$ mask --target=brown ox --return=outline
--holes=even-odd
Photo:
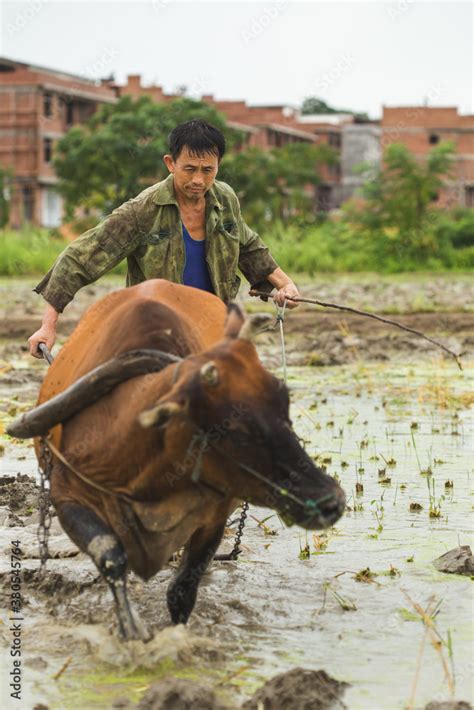
[[[24,436],[50,434],[66,463],[54,455],[51,479],[52,500],[64,529],[79,548],[89,554],[109,584],[115,599],[120,630],[125,639],[148,637],[128,603],[125,584],[128,566],[145,580],[160,570],[174,552],[185,545],[181,565],[168,590],[167,601],[173,623],[186,622],[193,608],[200,579],[220,543],[227,517],[241,498],[277,510],[285,519],[312,530],[333,524],[343,512],[345,499],[341,487],[310,460],[292,430],[289,414],[289,398],[286,386],[263,367],[252,343],[244,337],[244,317],[236,306],[227,307],[212,294],[161,280],[153,280],[109,294],[87,311],[51,366],[40,391],[39,406],[10,428],[12,434]],[[127,369],[134,358],[157,359],[158,364],[148,369],[129,369],[118,384],[110,374],[110,367]],[[36,438],[37,455],[42,460],[39,442]]]

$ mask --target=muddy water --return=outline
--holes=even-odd
[[[51,547],[59,557],[48,562],[49,575],[43,588],[38,587],[29,572],[37,567],[34,512],[20,525],[1,529],[1,574],[8,571],[6,552],[9,540],[18,538],[26,551],[24,560],[23,709],[43,700],[53,708],[108,708],[121,696],[135,703],[153,680],[169,675],[206,680],[228,704],[239,705],[266,679],[297,666],[325,670],[336,679],[350,683],[343,700],[349,708],[404,708],[414,698],[413,707],[451,697],[440,654],[455,682],[455,698],[470,700],[472,583],[469,578],[442,574],[433,568],[430,561],[455,546],[472,542],[473,416],[473,368],[468,366],[463,373],[446,361],[430,360],[401,367],[360,363],[337,367],[289,369],[293,422],[311,454],[339,477],[347,494],[349,510],[333,529],[315,536],[296,528],[285,528],[269,511],[252,508],[244,539],[244,553],[238,563],[215,563],[204,579],[196,608],[187,628],[169,629],[164,594],[172,569],[163,570],[148,585],[133,577],[130,583],[131,596],[142,617],[157,634],[151,645],[131,644],[125,648],[116,640],[114,619],[108,594],[90,561],[65,540],[56,522],[53,527]],[[5,421],[33,401],[42,364],[37,362],[25,378],[26,356],[15,355],[0,394]],[[6,439],[1,474],[34,473],[34,459],[31,448]],[[443,643],[438,651],[431,644],[413,603],[424,609],[439,607],[434,623]],[[6,624],[0,630],[6,668],[10,639]],[[19,707],[8,698],[3,687],[4,707]],[[269,354],[274,366],[279,352],[274,348]],[[409,510],[412,502],[423,506],[418,512]],[[67,662],[67,667],[57,680],[52,679]],[[356,574],[368,568],[374,576]]]

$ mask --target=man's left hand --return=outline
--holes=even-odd
[[[282,287],[278,289],[276,293],[272,295],[273,300],[280,306],[283,306],[285,301],[286,301],[286,307],[290,309],[296,308],[299,304],[296,302],[290,300],[286,300],[288,297],[300,297],[299,291],[296,286],[293,282],[289,282]]]

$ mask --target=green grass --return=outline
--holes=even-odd
[[[47,272],[56,258],[68,243],[60,239],[51,238],[47,230],[41,229],[34,229],[30,227],[20,231],[0,230],[0,275],[12,276],[19,275],[42,275]]]
[[[272,254],[283,270],[292,273],[306,273],[311,275],[315,273],[357,272],[400,273],[424,271],[434,272],[468,270],[474,269],[474,246],[470,245],[457,248],[450,244],[433,242],[429,252],[422,249],[409,248],[383,235],[368,236],[351,228],[347,223],[326,221],[323,225],[301,227],[276,225],[262,235]]]
[[[305,274],[346,272],[350,273],[373,272],[389,274],[425,271],[437,272],[448,271],[469,271],[474,269],[474,249],[469,240],[458,241],[461,246],[455,247],[446,234],[438,240],[432,235],[427,235],[430,251],[425,253],[422,248],[404,247],[398,243],[399,235],[395,240],[385,234],[368,236],[354,230],[347,222],[329,220],[320,225],[300,225],[296,223],[286,227],[279,222],[261,233],[264,241],[283,270],[293,274]],[[44,275],[68,243],[53,231],[26,227],[20,231],[0,230],[0,276]],[[126,270],[126,263],[122,262],[113,272],[123,274]]]
[[[61,252],[68,246],[69,242],[46,229],[26,227],[21,230],[0,230],[0,276],[16,276],[37,275],[44,276]],[[113,273],[126,273],[126,263],[124,262],[113,270]]]

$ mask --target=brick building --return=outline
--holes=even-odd
[[[51,162],[54,145],[71,127],[88,119],[102,103],[116,102],[116,92],[108,86],[99,86],[93,81],[86,78],[0,57],[0,167],[12,169],[13,179],[10,189],[10,224],[16,228],[26,221],[45,226],[54,227],[60,224],[63,211],[61,198],[53,188],[57,181]]]
[[[456,107],[430,107],[426,106],[410,107],[384,107],[381,123],[381,143],[383,151],[392,142],[402,143],[413,153],[422,160],[438,142],[448,140],[453,141],[456,147],[456,158],[453,170],[453,177],[447,181],[439,196],[438,202],[442,206],[464,205],[474,208],[474,115],[460,115]]]
[[[401,142],[422,159],[438,141],[447,139],[455,141],[457,152],[454,175],[440,195],[439,204],[457,204],[474,206],[474,116],[460,116],[456,108],[406,107],[384,108],[382,121],[356,122],[352,114],[302,115],[293,107],[283,105],[252,106],[241,100],[220,100],[206,93],[201,99],[225,114],[229,125],[239,129],[245,135],[240,149],[254,146],[266,150],[296,142],[327,144],[339,155],[335,165],[321,167],[322,183],[316,188],[315,205],[318,210],[328,210],[338,206],[360,186],[362,179],[354,176],[353,167],[361,162],[379,163],[385,147],[392,142]],[[11,168],[14,176],[11,188],[11,224],[16,227],[26,220],[44,226],[58,226],[62,217],[62,201],[54,187],[57,181],[51,162],[54,145],[72,126],[85,121],[104,103],[112,103],[122,96],[136,97],[145,95],[158,102],[168,102],[181,94],[165,94],[161,85],[142,86],[140,75],[129,75],[125,84],[121,86],[109,78],[99,82],[82,77],[0,57],[0,166]]]

